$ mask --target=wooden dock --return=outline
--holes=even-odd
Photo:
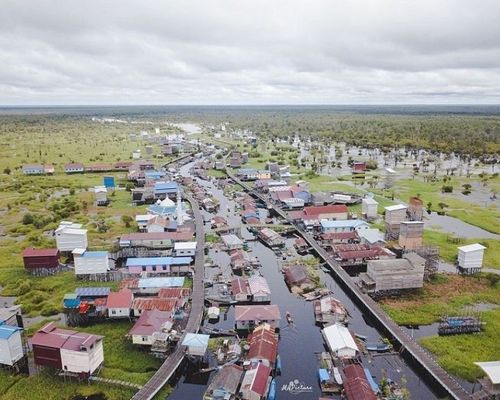
[[[165,361],[151,378],[132,398],[134,400],[150,400],[168,381],[182,362],[185,356],[185,351],[180,344],[187,333],[197,333],[201,324],[203,316],[204,298],[203,275],[204,277],[204,248],[205,244],[204,237],[204,227],[203,218],[199,210],[199,206],[195,199],[185,193],[184,196],[191,204],[196,224],[196,239],[197,243],[193,281],[192,300],[191,310],[187,324],[183,334],[175,351],[169,355]]]
[[[328,254],[310,234],[306,232],[296,225],[294,225],[297,231],[326,263],[330,269],[342,283],[344,287],[355,300],[378,321],[379,325],[398,342],[401,347],[400,353],[407,352],[418,365],[425,370],[427,374],[432,380],[434,384],[438,386],[452,398],[459,400],[471,399],[471,394],[467,393],[463,387],[435,361],[436,360],[394,322],[371,297],[362,292],[343,268],[332,258]],[[231,171],[227,170],[227,175],[235,182],[245,189],[248,193],[262,201],[288,222],[293,223],[286,213],[248,185],[237,178]]]

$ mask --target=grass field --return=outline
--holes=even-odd
[[[423,289],[419,293],[406,295],[393,299],[386,299],[381,301],[382,307],[395,322],[401,325],[427,325],[438,321],[443,315],[460,315],[466,310],[479,303],[487,303],[498,307],[481,313],[483,319],[486,323],[484,331],[479,334],[450,336],[444,337],[433,336],[421,339],[421,344],[435,354],[440,364],[449,371],[465,379],[472,381],[483,374],[472,362],[477,361],[499,360],[500,354],[500,343],[498,339],[498,332],[500,328],[500,292],[497,285],[492,287],[487,279],[478,277],[467,277],[440,274],[433,282],[425,284]]]

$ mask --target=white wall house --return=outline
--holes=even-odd
[[[210,335],[201,334],[187,333],[181,345],[187,347],[186,351],[188,355],[197,356],[204,356],[206,352],[208,347],[208,343]]]
[[[61,349],[61,358],[62,366],[64,370],[76,373],[80,373],[80,372],[92,374],[104,361],[104,357],[102,341],[102,337],[93,335],[89,335],[84,341],[68,339]],[[73,335],[78,336],[79,334]]]
[[[106,205],[108,201],[107,198],[107,190],[105,186],[95,186],[94,188],[96,203],[98,205]]]
[[[356,356],[359,350],[355,342],[353,337],[348,329],[344,326],[340,324],[334,324],[327,327],[322,330],[322,334],[331,352],[338,357],[343,357],[352,358]]]
[[[378,202],[371,197],[366,197],[362,199],[362,214],[368,219],[373,219],[377,218],[378,212]]]
[[[0,364],[12,366],[13,365],[22,358],[24,354],[23,349],[21,337],[21,328],[8,325],[0,325]]]
[[[66,221],[62,221],[59,226],[56,230],[55,233],[57,248],[60,251],[69,251],[71,252],[77,248],[82,248],[86,249],[88,246],[87,231],[86,229],[82,229],[82,225]]]
[[[72,253],[74,258],[75,274],[78,275],[103,274],[109,271],[109,266],[108,251],[87,251],[83,248],[76,248]]]
[[[177,242],[174,244],[174,248],[175,256],[179,257],[182,256],[195,256],[197,243],[195,242]]]
[[[458,266],[463,272],[468,273],[473,273],[479,271],[482,267],[483,262],[484,252],[486,248],[480,244],[477,243],[464,246],[458,247]]]
[[[256,275],[248,278],[248,285],[252,296],[253,302],[271,302],[271,292],[267,282],[265,278],[261,276]]]

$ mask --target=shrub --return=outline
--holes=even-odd
[[[34,222],[34,218],[33,217],[30,213],[27,213],[23,215],[22,222],[25,225],[32,224]]]
[[[445,193],[452,193],[453,191],[453,186],[451,185],[443,185],[442,188],[442,192]]]

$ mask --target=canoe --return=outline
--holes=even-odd
[[[268,393],[268,400],[276,400],[276,383],[274,379],[271,382]]]

